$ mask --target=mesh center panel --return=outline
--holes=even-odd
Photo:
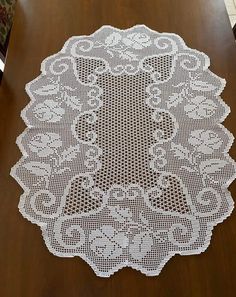
[[[104,151],[100,159],[102,163],[102,167],[93,177],[96,187],[100,188],[104,191],[108,190],[113,184],[119,184],[123,185],[133,183],[141,185],[145,189],[155,187],[160,174],[151,169],[149,163],[152,157],[149,154],[149,149],[156,141],[154,137],[154,132],[158,130],[163,139],[168,139],[172,134],[174,130],[174,125],[168,113],[160,111],[156,116],[157,120],[152,119],[153,111],[146,103],[147,93],[145,88],[153,82],[148,73],[142,72],[132,76],[124,75],[114,76],[110,74],[103,74],[98,77],[97,83],[103,90],[102,100],[104,104],[96,111],[97,119],[94,124],[86,122],[88,115],[81,116],[76,126],[76,131],[80,139],[85,139],[87,131],[95,131],[97,135],[96,144]],[[78,212],[86,212],[100,206],[102,202],[101,200],[94,201],[89,195],[89,191],[80,189],[81,180],[75,179],[72,183],[65,208],[66,214],[72,214]],[[160,197],[155,196],[150,198],[150,202],[153,207],[176,211],[185,212],[189,210],[185,198],[179,186],[178,193],[174,193],[174,186],[179,183],[174,177],[170,177],[171,182],[169,188],[164,190]],[[177,199],[173,199],[173,195],[177,195]],[[84,200],[89,201],[85,206]]]
[[[79,119],[76,129],[79,137],[84,138],[87,131],[94,130],[97,135],[96,144],[104,151],[100,159],[102,163],[102,168],[95,174],[94,179],[96,185],[106,191],[112,184],[120,184],[137,183],[146,188],[155,186],[159,174],[151,170],[149,164],[150,159],[149,148],[155,143],[155,139],[153,135],[156,130],[160,130],[164,139],[172,135],[174,126],[168,113],[160,112],[158,122],[152,119],[153,110],[146,104],[145,100],[147,96],[146,88],[152,81],[149,74],[142,73],[132,76],[124,75],[118,76],[114,76],[110,74],[104,74],[99,76],[97,84],[105,90],[102,97],[103,105],[96,113],[97,117],[96,123],[90,125],[86,121],[86,116]],[[109,88],[105,87],[109,85]]]
[[[112,184],[120,184],[137,183],[144,187],[148,187],[155,184],[155,180],[158,178],[159,174],[151,171],[149,165],[150,157],[148,151],[149,147],[155,143],[153,135],[158,126],[151,117],[153,112],[144,101],[147,95],[145,89],[151,82],[149,74],[142,73],[134,76],[129,76],[125,75],[119,76],[113,76],[109,74],[101,75],[98,80],[98,85],[102,87],[109,85],[110,87],[106,88],[102,97],[103,105],[97,113],[98,119],[95,125],[95,130],[98,136],[96,143],[102,148],[103,152],[101,159],[102,163],[102,167],[94,178],[96,185],[105,190],[109,188]],[[160,125],[168,131],[168,119],[164,118]]]

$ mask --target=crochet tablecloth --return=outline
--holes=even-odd
[[[44,60],[41,67],[42,74],[26,85],[26,90],[31,100],[22,112],[22,117],[28,128],[16,139],[23,156],[13,168],[11,173],[25,191],[20,199],[19,208],[24,217],[41,227],[43,236],[48,249],[55,255],[62,257],[78,256],[85,260],[99,276],[107,277],[122,267],[129,266],[149,275],[158,275],[167,261],[175,254],[187,255],[202,253],[209,244],[213,227],[228,217],[233,208],[233,201],[227,188],[235,176],[235,162],[227,155],[234,138],[221,123],[229,113],[229,108],[220,97],[226,81],[209,71],[209,58],[203,53],[187,47],[181,37],[175,34],[156,32],[141,24],[124,30],[105,25],[91,35],[70,38],[60,52]]]

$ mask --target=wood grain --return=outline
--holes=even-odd
[[[174,32],[182,36],[189,47],[195,48],[208,54],[211,59],[211,70],[227,80],[227,86],[223,94],[223,98],[231,108],[231,114],[225,122],[225,126],[236,135],[235,117],[236,113],[236,48],[228,17],[222,0],[86,0],[18,0],[14,24],[10,41],[6,67],[0,90],[0,297],[90,297],[153,296],[170,297],[175,296],[190,297],[233,297],[236,293],[235,273],[236,269],[236,218],[235,213],[223,223],[215,228],[210,246],[204,254],[190,256],[176,256],[170,260],[158,277],[147,277],[136,271],[126,267],[108,279],[96,277],[89,265],[79,258],[66,259],[53,256],[45,246],[39,228],[25,220],[18,211],[17,207],[22,189],[9,175],[10,168],[18,160],[21,155],[15,143],[15,139],[23,130],[25,126],[20,117],[20,112],[29,100],[24,90],[24,85],[39,74],[41,61],[46,57],[59,51],[66,40],[73,35],[90,34],[104,24],[110,24],[119,28],[125,28],[137,24],[144,24],[157,31]],[[236,183],[229,188],[236,198]],[[231,150],[231,156],[236,158],[236,150],[234,146]]]

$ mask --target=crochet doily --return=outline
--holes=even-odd
[[[227,188],[235,176],[235,162],[227,155],[234,138],[221,124],[229,112],[229,108],[220,97],[226,81],[209,71],[210,60],[204,53],[188,48],[178,35],[153,31],[142,24],[123,30],[105,25],[91,35],[70,38],[60,52],[44,60],[41,67],[42,74],[26,85],[26,90],[31,100],[22,112],[22,117],[28,128],[16,139],[23,156],[13,168],[11,173],[25,191],[20,199],[19,208],[24,217],[41,227],[43,236],[48,249],[55,255],[62,257],[78,256],[85,260],[99,276],[107,277],[122,267],[129,266],[148,275],[158,275],[165,263],[175,254],[190,255],[203,252],[209,244],[213,227],[229,216],[233,208],[233,201]]]

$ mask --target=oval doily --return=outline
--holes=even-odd
[[[54,255],[65,257],[79,256],[87,262],[99,276],[107,277],[122,267],[130,266],[148,275],[158,275],[165,263],[175,254],[187,255],[202,253],[209,244],[213,227],[228,217],[233,208],[233,201],[227,188],[235,176],[235,162],[227,155],[234,138],[221,124],[229,112],[229,108],[220,97],[226,81],[209,71],[210,60],[204,53],[188,48],[178,35],[156,32],[141,24],[125,30],[120,30],[110,26],[103,26],[92,35],[69,38],[60,52],[44,60],[41,67],[42,74],[26,85],[26,89],[31,101],[22,112],[22,117],[28,128],[16,139],[23,156],[13,168],[11,173],[25,191],[20,199],[19,208],[23,216],[41,227],[46,246]]]

